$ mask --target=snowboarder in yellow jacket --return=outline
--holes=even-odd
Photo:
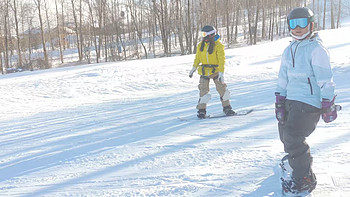
[[[227,115],[234,115],[235,113],[232,109],[229,99],[230,97],[230,93],[227,89],[227,86],[224,82],[224,72],[225,58],[224,45],[220,41],[220,36],[216,33],[216,29],[212,26],[204,26],[202,29],[202,34],[203,40],[198,44],[197,48],[196,55],[193,66],[189,74],[190,79],[192,77],[194,72],[198,69],[198,73],[200,76],[199,86],[198,87],[200,92],[199,95],[200,96],[197,107],[198,111],[197,117],[201,119],[206,117],[206,105],[209,101],[211,97],[209,93],[209,85],[210,79],[214,79],[213,80],[216,86],[216,89],[220,95],[221,100],[223,108],[223,112]]]

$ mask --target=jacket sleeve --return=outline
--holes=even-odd
[[[216,47],[217,52],[218,64],[218,72],[224,72],[225,58],[225,56],[224,45],[220,43],[220,45],[219,43]]]
[[[200,63],[201,63],[200,56],[201,51],[200,50],[200,44],[197,45],[195,60],[194,61],[193,67],[194,67],[198,68]]]
[[[327,49],[321,45],[318,45],[312,52],[312,66],[313,70],[317,83],[320,88],[321,100],[321,102],[323,98],[326,99],[332,100],[334,95],[335,85],[333,81],[333,74],[331,69],[329,53]]]
[[[281,96],[287,96],[287,94],[286,90],[288,81],[287,70],[287,52],[289,47],[285,49],[282,55],[281,63],[278,78],[276,92],[279,92]]]

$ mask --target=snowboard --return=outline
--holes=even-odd
[[[233,115],[217,114],[218,115],[213,114],[215,115],[207,115],[205,118],[201,119],[197,117],[196,117],[192,119],[200,120],[210,119],[223,118],[228,117],[243,116],[247,115],[254,111],[254,109],[250,109],[248,110],[243,110],[235,112],[235,114]],[[191,120],[191,118],[181,117],[176,117],[179,119],[183,121],[186,121]]]
[[[227,115],[223,114],[217,115],[208,115],[203,119],[209,119],[220,118],[227,117],[238,116],[242,116],[250,114],[252,111],[253,113],[253,109],[249,109],[251,110],[244,111],[240,111],[236,112],[232,115]]]

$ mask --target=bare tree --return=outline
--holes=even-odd
[[[4,38],[4,52],[5,66],[4,64],[5,69],[8,68],[9,68],[9,42],[8,37],[9,31],[9,19],[8,21],[9,15],[9,7],[10,1],[8,0],[6,0],[4,7],[4,12],[5,10],[4,17],[4,34],[3,32]]]
[[[55,50],[54,47],[53,41],[51,33],[51,29],[49,15],[49,10],[47,6],[47,0],[44,0],[45,16],[46,14],[47,29],[48,35],[51,47],[52,52],[53,51]]]
[[[343,1],[339,0],[338,6],[338,10],[337,23],[337,28],[341,27],[340,26],[340,20],[342,8],[342,2]]]
[[[98,44],[97,49],[98,47],[97,56],[97,62],[99,62],[99,60],[101,57],[101,49],[103,37],[102,25],[103,23],[103,9],[104,1],[106,0],[95,0],[97,5],[97,9],[98,15],[97,13],[98,21],[98,25],[99,33],[98,40]]]
[[[167,22],[168,16],[168,5],[167,0],[159,0],[159,3],[156,2],[156,0],[153,0],[154,9],[158,23],[160,27],[161,36],[164,53],[167,56],[169,56],[169,45],[168,41],[169,35],[169,31],[167,30],[168,26]]]
[[[334,0],[331,0],[331,29],[335,29],[335,22],[334,9],[335,9],[334,4]]]
[[[318,12],[317,16],[318,15],[317,19],[318,29],[320,29],[321,21],[321,8],[320,4],[321,2],[320,1],[322,0],[317,0],[317,14]]]
[[[247,17],[248,25],[249,43],[250,45],[253,44],[253,34],[252,19],[252,13],[253,8],[251,4],[250,5],[251,1],[247,0],[246,1]]]
[[[76,12],[75,5],[75,0],[71,0],[72,9],[73,13],[75,28],[76,41],[76,45],[78,49],[79,62],[80,61],[82,60],[82,51],[80,43],[79,33],[78,28],[78,24]]]
[[[59,48],[60,54],[60,60],[62,64],[64,61],[63,57],[62,44],[60,32],[60,28],[59,17],[58,9],[57,0],[55,0],[56,17],[57,29],[57,35]]]
[[[229,0],[226,0],[225,3],[225,14],[226,22],[225,20],[226,24],[226,33],[227,43],[230,44],[230,37],[231,39],[230,34],[230,11],[231,13],[230,7],[231,7],[229,3]]]
[[[82,6],[82,0],[79,0],[79,30],[77,30],[79,34],[80,46],[81,52],[80,56],[81,54],[81,60],[83,57],[84,42],[82,28],[83,24],[82,17],[83,19]]]
[[[97,36],[95,24],[95,19],[94,17],[95,13],[93,13],[93,9],[92,8],[93,6],[91,1],[89,0],[88,1],[89,12],[91,27],[92,25],[91,29],[92,29],[93,38],[92,38],[96,54],[96,61],[98,64],[99,60],[99,51],[97,41]]]
[[[185,54],[185,49],[183,41],[183,24],[180,16],[181,16],[183,10],[181,9],[183,8],[181,0],[176,0],[176,9],[175,13],[176,19],[176,28],[179,41],[179,43],[182,56],[183,55]]]
[[[5,18],[6,14],[6,10],[7,8],[5,2],[0,2],[0,35],[3,35],[0,38],[0,59],[1,73],[4,74],[5,74],[4,67],[5,66],[3,60],[6,58],[2,56],[5,55],[5,51],[6,51],[5,47],[5,43],[4,42],[6,38],[5,39],[5,34],[2,27],[6,24],[5,20],[2,20]],[[6,29],[5,27],[3,28]]]
[[[86,58],[90,64],[92,55],[99,63],[103,57],[105,61],[114,61],[138,58],[149,58],[151,52],[155,56],[170,56],[178,52],[182,54],[195,53],[197,45],[201,40],[200,29],[205,25],[212,25],[216,27],[223,43],[230,48],[232,43],[241,43],[256,44],[261,40],[273,40],[277,37],[285,36],[287,31],[286,15],[294,8],[311,4],[319,25],[323,23],[323,29],[329,23],[331,28],[340,27],[342,1],[326,0],[230,0],[130,0],[126,1],[112,0],[55,0],[57,29],[50,33],[52,24],[49,7],[46,0],[29,0],[25,4],[31,4],[35,9],[22,7],[22,2],[17,0],[1,0],[0,5],[0,31],[2,36],[0,40],[0,63],[5,69],[11,67],[12,59],[17,55],[17,66],[34,65],[39,61],[32,62],[32,54],[41,50],[34,50],[41,48],[44,59],[41,68],[50,68],[46,44],[50,42],[51,46],[48,50],[54,50],[54,46],[58,44],[60,51],[60,63],[65,62],[63,52],[67,46],[77,48],[79,60]],[[330,2],[330,19],[326,18],[327,2]],[[40,25],[40,34],[34,33],[35,27]],[[73,25],[74,32],[69,29]]]
[[[66,30],[65,22],[65,18],[64,11],[65,3],[64,5],[65,1],[66,0],[60,0],[61,2],[61,17],[62,23],[61,23],[63,30],[63,34],[62,32],[63,36],[64,40],[66,38],[66,32],[65,28]],[[64,51],[66,48],[66,44],[65,40],[62,41],[64,42],[63,46]]]
[[[157,18],[155,12],[155,8],[153,0],[152,1],[152,3],[150,0],[149,7],[149,8],[152,14],[150,17],[150,22],[148,23],[152,24],[153,22],[153,25],[149,25],[151,29],[152,35],[152,48],[154,59],[156,56],[156,51],[155,42],[157,27]]]
[[[238,34],[238,26],[241,18],[240,17],[240,13],[239,15],[240,11],[240,4],[239,2],[241,1],[237,0],[236,1],[236,10],[235,14],[236,12],[235,19],[236,19],[235,22],[235,32],[234,41],[237,42]]]
[[[323,20],[323,30],[325,30],[326,24],[326,10],[327,0],[324,0],[324,5]]]
[[[103,36],[100,38],[104,38],[104,48],[105,62],[109,61],[108,60],[108,43],[107,39],[108,41],[107,28],[107,22],[108,18],[107,13],[108,13],[107,8],[108,8],[107,3],[107,1],[102,1],[104,2],[100,2],[102,3],[101,8],[103,10],[102,14],[103,26]]]
[[[38,15],[40,24],[40,28],[42,44],[44,56],[44,65],[46,69],[52,67],[49,64],[48,58],[48,54],[46,48],[46,44],[44,34],[44,29],[42,17],[41,12],[41,2],[42,4],[41,0],[35,0],[35,3],[37,7],[38,11]]]
[[[192,37],[192,39],[191,39],[193,43],[193,49],[192,53],[196,53],[196,48],[198,43],[199,33],[201,29],[201,24],[195,21],[196,20],[196,16],[198,16],[199,12],[198,7],[200,7],[196,4],[195,4],[193,0],[192,1],[192,10],[191,14],[192,21],[191,23],[195,25],[190,29],[194,29],[191,31]]]
[[[27,48],[28,57],[27,64],[29,64],[29,68],[32,72],[34,70],[34,66],[32,60],[32,50],[34,43],[31,41],[34,40],[34,36],[32,36],[33,23],[34,17],[35,17],[33,13],[35,9],[34,5],[32,4],[27,3],[23,5],[22,14],[23,20],[24,18],[23,25],[25,22],[28,26],[27,32],[27,36],[23,37],[27,39],[25,45],[24,43],[24,48]]]
[[[144,43],[143,44],[142,35],[143,26],[142,15],[142,6],[141,4],[139,5],[141,9],[138,10],[136,4],[134,0],[129,0],[128,2],[128,6],[132,20],[133,25],[136,32],[136,34],[144,50],[145,56],[147,60],[147,50]]]
[[[186,39],[187,50],[189,53],[193,53],[192,52],[193,39],[192,41],[193,30],[191,20],[191,5],[190,0],[187,0],[187,5],[186,20],[187,18],[186,25],[185,37]],[[193,52],[197,49],[195,48],[194,48]]]
[[[266,35],[265,27],[266,21],[266,14],[265,7],[266,9],[265,0],[262,0],[262,5],[261,3],[262,11],[262,22],[261,31],[261,35],[262,39],[265,39]]]
[[[13,9],[14,13],[15,25],[17,45],[18,62],[18,67],[22,67],[22,57],[20,41],[19,29],[18,25],[19,25],[17,14],[17,5],[16,0],[13,0]]]
[[[259,15],[260,9],[260,0],[256,0],[256,9],[255,18],[254,33],[254,39],[253,44],[257,44],[257,40],[258,26]]]

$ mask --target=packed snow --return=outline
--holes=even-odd
[[[226,50],[226,60],[225,81],[231,94],[231,105],[235,111],[254,110],[250,115],[215,119],[197,120],[195,107],[198,100],[198,74],[189,79],[188,73],[192,66],[195,55],[143,60],[85,65],[11,74],[0,76],[0,118],[0,196],[204,196],[240,196],[244,197],[281,196],[278,165],[284,154],[282,144],[279,139],[274,110],[274,94],[281,56],[284,49],[292,38],[285,38],[272,42],[258,45]],[[335,121],[327,124],[320,120],[317,129],[307,140],[311,147],[314,163],[313,168],[318,180],[318,184],[312,195],[319,197],[338,196],[345,197],[350,196],[350,109],[350,27],[344,27],[340,29],[321,31],[320,35],[330,52],[337,96],[336,103],[344,106]],[[207,107],[208,114],[222,114],[221,101],[211,81],[212,99]]]

